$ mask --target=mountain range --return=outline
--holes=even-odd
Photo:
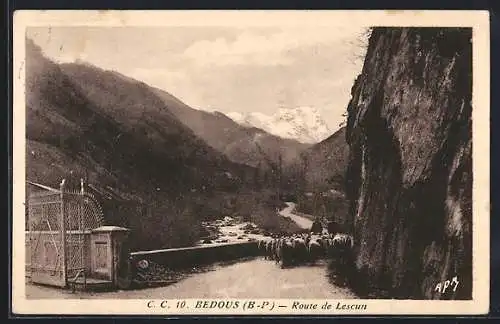
[[[224,173],[243,167],[232,163],[221,153],[209,146],[176,118],[159,98],[144,84],[114,72],[104,71],[90,65],[76,64],[56,64],[45,58],[34,44],[28,42],[26,75],[27,135],[29,153],[27,176],[48,184],[59,183],[63,170],[84,170],[91,179],[98,182],[115,183],[129,191],[143,191],[153,187],[168,189],[175,186],[176,190],[188,189],[185,184],[209,186],[227,178]],[[57,161],[46,161],[57,156]],[[163,186],[167,182],[171,185]]]
[[[202,219],[231,215],[256,217],[268,226],[279,228],[294,228],[283,219],[273,217],[278,199],[272,197],[275,186],[293,182],[292,170],[304,154],[315,160],[323,158],[325,154],[314,157],[318,144],[302,143],[294,139],[281,137],[254,126],[242,125],[220,112],[210,112],[193,109],[169,93],[114,71],[108,71],[84,62],[58,64],[45,57],[37,45],[27,38],[26,54],[26,179],[56,188],[64,177],[85,178],[97,191],[119,199],[119,206],[108,207],[107,222],[132,228],[137,248],[183,246],[192,244],[197,222]],[[345,142],[339,141],[327,147],[341,151]],[[279,169],[284,171],[278,185],[276,173]],[[330,168],[332,164],[319,162],[318,167]],[[325,178],[331,171],[324,169]]]
[[[200,219],[228,215],[242,210],[242,203],[237,204],[236,192],[253,192],[251,186],[255,168],[230,161],[226,156],[209,145],[175,117],[164,102],[145,84],[112,71],[105,71],[89,64],[56,64],[45,57],[38,46],[27,39],[26,55],[26,180],[57,188],[63,178],[84,178],[101,194],[112,193],[116,205],[108,201],[109,195],[100,195],[105,211],[106,223],[128,227],[133,230],[132,247],[140,249],[157,247],[192,245]]]
[[[295,108],[280,108],[274,114],[270,115],[259,112],[251,112],[247,113],[235,112],[226,113],[230,118],[239,123],[246,126],[260,128],[271,134],[285,138],[294,139],[303,143],[316,143],[322,141],[332,133],[328,126],[319,113],[315,108],[307,107],[299,107]]]
[[[203,139],[206,143],[228,157],[231,161],[259,168],[269,169],[271,164],[276,164],[281,157],[283,164],[288,164],[294,161],[302,151],[311,146],[310,144],[301,143],[293,139],[283,138],[269,133],[259,128],[248,125],[242,125],[220,112],[209,112],[192,108],[187,105],[169,93],[159,89],[154,89],[154,91],[161,100],[168,106],[170,110],[181,122],[192,130],[198,137]]]

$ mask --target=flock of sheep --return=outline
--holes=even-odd
[[[353,240],[352,236],[342,233],[335,234],[324,232],[322,234],[304,233],[278,237],[267,237],[258,241],[258,248],[264,255],[265,259],[269,260],[273,260],[282,267],[300,264],[313,263],[321,258],[337,256],[343,257],[350,252],[353,246]]]

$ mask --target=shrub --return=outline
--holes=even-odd
[[[137,215],[131,222],[131,244],[133,249],[138,250],[169,248],[191,246],[199,239],[201,232],[200,220],[195,217],[192,211],[188,208],[182,209],[167,204],[163,205],[146,208],[142,215]]]

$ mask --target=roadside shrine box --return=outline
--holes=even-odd
[[[92,230],[91,237],[91,272],[90,277],[111,281],[116,285],[120,271],[119,267],[123,264],[124,260],[122,260],[126,254],[123,250],[126,249],[126,243],[130,230],[125,228],[114,226],[102,226]]]

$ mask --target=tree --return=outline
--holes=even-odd
[[[276,191],[276,196],[277,202],[278,204],[281,197],[282,178],[283,162],[282,152],[280,151],[278,152],[277,161],[274,161],[263,149],[258,143],[255,143],[258,151],[262,156],[270,168],[271,173],[273,176],[272,180],[274,187]]]
[[[352,54],[349,60],[350,64],[358,65],[362,65],[366,54],[366,51],[368,47],[368,43],[373,29],[371,26],[367,28],[363,28],[353,40],[346,41],[351,45],[352,50]]]
[[[327,179],[327,183],[329,184],[331,188],[335,189],[339,189],[343,190],[344,178],[343,176],[339,174],[335,174]]]
[[[259,161],[254,171],[253,177],[253,181],[255,188],[260,189],[262,185],[261,180],[261,171],[262,165],[261,167],[261,162]]]
[[[340,123],[338,124],[339,128],[341,128],[347,125],[348,113],[346,110],[342,115],[342,117],[345,119]]]
[[[299,179],[299,193],[302,192],[302,193],[306,191],[307,187],[307,173],[309,165],[309,160],[306,154],[302,153],[300,156],[301,166],[300,164]]]
[[[278,153],[278,162],[277,166],[278,170],[277,175],[277,199],[280,200],[281,198],[281,189],[283,185],[282,181],[283,173],[283,162],[282,153],[280,150]]]

